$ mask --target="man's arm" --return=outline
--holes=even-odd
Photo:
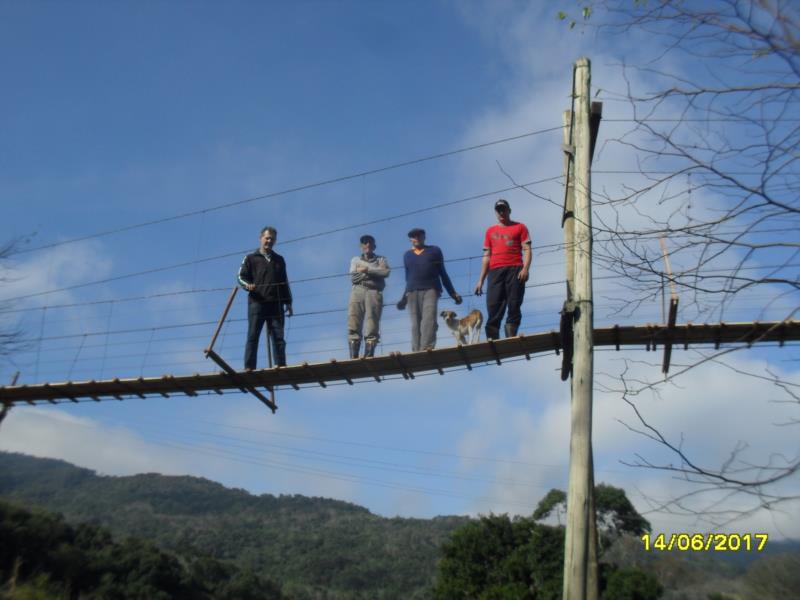
[[[409,250],[404,255],[404,266],[406,286],[405,287],[404,294],[408,294],[408,286],[410,278],[410,270],[411,266],[409,258]]]
[[[523,266],[518,275],[518,279],[523,282],[527,281],[529,277],[529,270],[531,265],[532,259],[532,248],[530,239],[524,243],[522,247],[523,257]]]
[[[351,260],[349,273],[351,277],[351,283],[355,285],[361,282],[366,278],[366,274],[360,270],[358,264],[360,260],[359,257],[353,257]]]
[[[485,232],[483,246],[483,254],[480,273],[478,281],[476,284],[474,292],[477,297],[483,294],[482,290],[483,284],[488,273],[490,263],[492,243],[490,232],[493,228],[489,227]]]
[[[251,283],[252,277],[250,271],[250,267],[248,259],[248,256],[245,256],[241,264],[237,277],[238,282],[241,287],[248,291],[255,289],[255,285]]]
[[[479,296],[483,294],[482,288],[489,269],[491,254],[491,250],[488,248],[484,248],[479,278],[474,290],[475,295]]]
[[[285,306],[285,311],[286,315],[291,317],[293,314],[292,303],[293,303],[291,291],[288,278],[288,273],[286,268],[286,264],[283,258],[283,270],[285,290],[285,294],[286,298],[283,302]]]
[[[407,259],[409,255],[404,254],[403,260],[404,264],[405,277],[406,285],[401,299],[397,302],[396,307],[400,310],[404,310],[407,305],[408,286],[409,274],[409,264]]]
[[[439,263],[440,265],[439,272],[442,283],[447,292],[457,305],[461,304],[462,300],[461,296],[456,291],[445,268],[443,255],[440,250],[439,255]]]
[[[367,270],[366,272],[370,277],[381,278],[385,278],[389,276],[390,272],[390,268],[387,261],[385,257],[379,256],[377,259],[375,266],[367,266]]]

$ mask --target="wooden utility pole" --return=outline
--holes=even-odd
[[[562,217],[562,227],[564,231],[564,240],[566,275],[566,299],[569,303],[573,300],[574,286],[574,273],[575,267],[574,250],[574,149],[572,119],[572,110],[563,111],[562,119],[563,125],[563,137],[565,190],[564,207]]]
[[[593,492],[594,481],[591,438],[592,426],[593,348],[592,240],[591,221],[591,184],[590,167],[592,155],[590,89],[590,60],[581,57],[575,64],[574,71],[571,143],[565,150],[572,153],[574,180],[573,184],[574,206],[573,242],[570,249],[574,255],[574,279],[572,292],[573,320],[573,349],[571,392],[571,424],[569,485],[567,495],[567,522],[565,548],[563,594],[564,600],[583,600],[597,598],[597,563]]]

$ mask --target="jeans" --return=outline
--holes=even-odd
[[[440,295],[436,289],[413,290],[407,294],[407,305],[411,322],[412,351],[426,350],[435,348],[437,328],[438,330],[437,314],[438,299]]]
[[[277,302],[260,303],[256,302],[248,302],[248,329],[244,360],[244,369],[255,369],[257,365],[257,356],[260,334],[265,323],[272,339],[273,359],[275,366],[286,366],[284,330],[284,316],[282,304]]]
[[[487,319],[485,327],[487,339],[499,339],[499,327],[505,312],[508,311],[506,324],[518,327],[521,321],[521,305],[524,299],[525,283],[517,279],[522,267],[518,266],[502,267],[490,270],[488,274],[487,297]]]

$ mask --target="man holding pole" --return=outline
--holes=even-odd
[[[488,228],[484,238],[482,263],[480,275],[474,291],[476,296],[480,296],[483,292],[482,288],[488,272],[487,301],[487,319],[485,329],[487,339],[495,340],[499,338],[499,328],[506,309],[505,337],[516,337],[521,320],[521,307],[532,258],[531,241],[527,228],[524,224],[515,222],[510,219],[511,210],[508,202],[504,199],[498,199],[494,206],[498,223]]]
[[[277,240],[277,230],[269,225],[261,230],[259,249],[244,258],[239,269],[238,278],[239,285],[248,291],[248,329],[244,360],[245,369],[252,370],[256,369],[258,345],[262,328],[266,322],[268,336],[271,337],[275,366],[286,366],[284,330],[284,315],[292,317],[292,298],[284,258],[272,250]]]

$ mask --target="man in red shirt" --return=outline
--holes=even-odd
[[[511,210],[508,202],[504,199],[500,199],[494,204],[498,223],[488,228],[484,239],[481,272],[475,288],[476,297],[481,295],[484,281],[488,272],[487,301],[487,319],[485,328],[487,339],[499,339],[499,326],[507,309],[507,317],[505,325],[505,337],[516,337],[521,319],[521,307],[532,258],[531,241],[527,227],[510,219]]]

